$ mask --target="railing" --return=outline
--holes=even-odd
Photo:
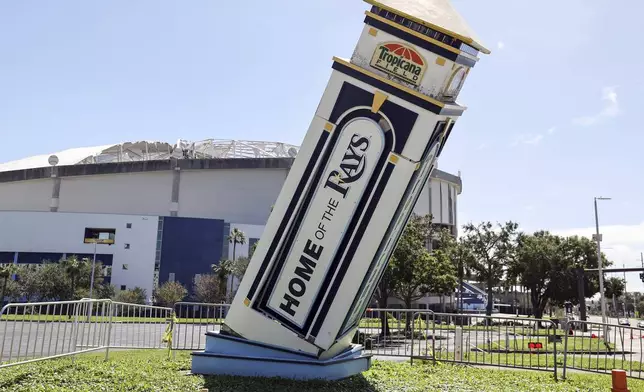
[[[177,321],[173,328],[174,332],[172,343],[173,350],[202,350],[205,346],[205,334],[209,331],[219,331],[221,326],[230,306],[229,304],[200,303],[194,302],[180,302],[175,304],[174,311]]]
[[[565,365],[563,373],[565,379],[567,369],[610,374],[612,369],[626,370],[628,376],[633,378],[644,379],[644,367],[642,363],[644,359],[644,329],[634,327],[627,325],[618,325],[575,320],[569,322],[569,330],[564,343],[567,349],[564,353],[564,361]]]
[[[552,372],[556,379],[561,371],[564,379],[568,370],[610,374],[612,369],[624,369],[630,377],[644,379],[644,329],[626,326],[579,321],[570,322],[522,317],[440,313],[415,309],[368,309],[361,320],[353,342],[363,344],[366,353],[382,358],[391,357],[405,357],[411,361],[452,362],[469,365],[527,369]],[[219,331],[230,305],[181,302],[170,308],[121,303],[108,300],[81,300],[74,301],[10,304],[0,310],[0,368],[21,364],[103,350],[107,360],[110,349],[137,349],[166,348],[171,340],[171,350],[200,350],[205,348],[205,332]]]
[[[563,333],[552,320],[532,319],[523,317],[471,315],[424,312],[416,312],[413,316],[412,352],[411,361],[418,359],[466,364],[481,366],[490,366],[512,368],[523,368],[552,372],[557,379],[558,352]]]
[[[109,357],[109,348],[163,348],[163,338],[167,327],[171,322],[172,309],[150,306],[121,303],[108,300],[80,300],[71,301],[9,304],[0,310],[0,368],[101,350],[105,350],[105,359]]]
[[[563,337],[563,331],[557,329],[557,324],[549,320],[538,320],[522,317],[486,316],[482,315],[439,313],[414,309],[368,309],[360,325],[358,338],[353,341],[363,344],[367,353],[378,356],[410,357],[412,364],[414,360],[426,360],[434,362],[454,362],[473,365],[518,368],[526,368],[557,373],[559,349],[558,345]]]

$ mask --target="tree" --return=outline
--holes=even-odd
[[[560,285],[555,292],[556,296],[552,299],[553,303],[562,307],[565,301],[570,301],[575,305],[580,305],[580,316],[582,320],[586,320],[586,314],[585,297],[591,297],[599,292],[599,278],[597,273],[587,273],[583,274],[583,287],[579,287],[579,279],[578,275],[585,269],[594,268],[598,268],[598,262],[596,250],[596,243],[588,238],[576,236],[566,237],[563,247],[563,254],[567,261],[571,266],[573,270],[568,270],[569,278],[568,282],[573,282],[572,284]],[[601,256],[603,267],[611,265],[603,253]],[[584,298],[580,298],[580,294],[583,290]]]
[[[517,234],[518,224],[513,222],[499,223],[494,225],[490,222],[483,222],[477,225],[470,223],[464,226],[464,241],[472,253],[473,257],[469,266],[476,275],[479,282],[485,283],[487,291],[487,304],[486,315],[491,316],[493,308],[493,288],[503,280],[508,263],[513,254],[515,246],[515,238]]]
[[[644,300],[637,303],[637,311],[640,318],[642,318],[644,314]]]
[[[510,263],[507,276],[518,279],[522,285],[530,290],[530,299],[532,306],[533,314],[536,319],[541,319],[545,308],[550,300],[554,298],[557,288],[566,283],[571,266],[567,264],[562,252],[563,238],[542,231],[529,235],[520,234],[518,238],[516,254]]]
[[[97,297],[99,299],[110,299],[115,297],[115,294],[116,290],[114,286],[115,285],[107,284],[102,284],[96,287],[96,291]]]
[[[574,304],[579,304],[579,270],[597,267],[597,259],[593,244],[589,240],[576,237],[566,238],[550,234],[544,230],[531,235],[521,234],[518,238],[515,256],[510,263],[507,276],[516,278],[523,286],[529,289],[534,318],[542,318],[544,310],[548,304],[562,306],[569,301]],[[587,274],[584,283],[585,296],[591,296],[597,292]],[[581,306],[582,317],[585,317],[585,306]]]
[[[231,273],[233,277],[237,279],[238,282],[241,282],[244,276],[250,262],[250,258],[242,257],[233,261],[231,267]],[[231,284],[231,294],[233,298],[237,291],[237,287],[234,287],[234,280]]]
[[[611,301],[611,299],[618,298],[624,294],[625,290],[625,282],[623,278],[615,277],[610,277],[604,281],[604,294],[607,301]],[[617,312],[617,309],[613,309],[614,312]]]
[[[462,238],[457,240],[449,231],[444,229],[440,231],[438,244],[441,251],[442,251],[455,267],[458,281],[457,286],[459,295],[457,308],[461,314],[463,310],[463,303],[462,288],[465,277],[470,275],[469,266],[473,264],[475,260],[472,252],[467,243],[464,242]]]
[[[225,298],[221,296],[220,279],[216,274],[207,274],[195,277],[194,286],[194,294],[197,300],[204,303],[213,303],[222,302]]]
[[[117,303],[118,302],[145,305],[147,298],[147,293],[145,289],[138,287],[133,288],[135,289],[127,290],[123,290],[119,292],[116,296]]]
[[[233,244],[233,260],[237,259],[236,258],[236,245],[238,244],[242,245],[246,243],[246,239],[245,235],[242,231],[237,228],[233,228],[233,229],[227,239],[229,243]]]
[[[59,301],[64,300],[72,300],[82,298],[83,293],[78,290],[71,290],[71,280],[66,271],[66,267],[59,263],[46,261],[37,266],[37,272],[35,276],[38,295],[41,300]]]
[[[229,294],[228,285],[228,278],[232,275],[234,262],[231,260],[226,259],[220,261],[219,264],[215,264],[212,266],[212,270],[219,280],[220,298],[224,298],[224,301],[228,301],[228,292]]]
[[[431,252],[431,259],[430,268],[426,285],[427,283],[428,292],[440,295],[442,311],[445,312],[445,307],[444,296],[452,294],[458,285],[457,271],[455,266],[449,258],[447,253],[442,250],[438,249]]]
[[[65,271],[69,277],[71,282],[70,287],[70,298],[75,297],[78,281],[83,270],[84,265],[87,261],[84,259],[80,260],[77,256],[73,255],[65,259],[61,260],[60,264],[64,267]]]
[[[179,302],[185,298],[187,294],[187,290],[181,283],[177,282],[173,282],[167,281],[157,288],[154,293],[154,296],[156,300],[161,306],[170,307],[174,306],[175,303]]]
[[[0,294],[0,305],[4,303],[4,300],[7,292],[7,288],[8,282],[12,275],[16,273],[17,269],[14,264],[4,264],[0,266],[0,277],[2,288]]]
[[[394,268],[390,262],[383,272],[383,274],[375,290],[374,296],[379,309],[387,309],[388,305],[388,299],[393,295],[395,287],[394,280]],[[388,336],[390,333],[386,311],[379,311],[382,326],[381,333],[382,336]]]
[[[394,293],[405,305],[405,309],[411,309],[414,302],[429,293],[429,283],[431,276],[432,266],[434,262],[425,245],[432,232],[431,215],[424,216],[412,215],[396,247],[390,260],[392,267],[394,287]],[[411,323],[411,313],[406,316],[406,330],[409,330]]]
[[[44,298],[41,295],[42,283],[41,266],[36,264],[30,264],[26,265],[19,266],[18,277],[18,284],[21,298],[23,296],[26,302],[34,302]]]

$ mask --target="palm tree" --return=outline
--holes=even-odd
[[[4,299],[5,297],[8,280],[15,272],[16,274],[16,268],[14,264],[4,264],[0,266],[0,278],[3,282],[2,285],[2,289],[0,299],[0,305],[4,303]]]
[[[246,238],[244,232],[243,232],[237,228],[233,228],[233,229],[230,234],[227,238],[229,242],[229,243],[233,244],[233,262],[236,258],[236,245],[238,244],[242,245],[246,243]]]
[[[220,283],[219,286],[221,291],[220,295],[221,301],[226,301],[227,297],[228,290],[228,286],[227,281],[228,281],[228,277],[232,275],[233,271],[233,261],[225,259],[220,261],[219,264],[212,264],[212,271],[217,277]]]
[[[83,269],[85,261],[84,260],[80,260],[74,255],[61,261],[61,263],[64,267],[65,271],[70,278],[71,281],[70,292],[71,290],[70,299],[74,299],[74,297],[76,290],[76,285],[78,284],[78,280]]]

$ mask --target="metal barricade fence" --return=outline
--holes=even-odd
[[[109,325],[108,339],[107,344],[109,348],[141,349],[162,348],[167,347],[167,343],[163,342],[166,331],[169,325],[172,326],[173,309],[171,308],[116,302],[111,302],[110,314],[112,319]]]
[[[0,311],[0,368],[49,359],[71,356],[78,354],[101,350],[105,350],[107,360],[110,348],[163,348],[163,334],[171,320],[172,309],[150,306],[120,303],[109,300],[85,300],[69,301],[7,304]]]
[[[561,355],[560,346],[564,334],[553,321],[520,317],[490,316],[471,314],[454,314],[415,310],[407,334],[411,340],[411,360],[429,360],[433,362],[452,362],[470,365],[515,368],[524,368],[552,372],[557,379],[558,361]]]
[[[391,357],[409,357],[412,353],[411,346],[411,340],[406,323],[406,316],[414,314],[419,309],[394,309],[368,308],[360,322],[358,332],[358,338],[353,341],[363,345],[365,349],[365,353],[376,356]]]
[[[644,379],[643,369],[644,335],[644,329],[637,328],[627,325],[621,325],[575,320],[569,321],[564,346],[564,361],[565,365],[563,373],[564,379],[566,375],[566,369],[610,374],[613,369],[621,369],[626,371],[628,376],[633,378]]]
[[[206,331],[219,331],[231,304],[224,304],[188,302],[179,302],[174,305],[174,313],[176,317],[176,322],[173,329],[172,350],[203,350],[205,346]]]

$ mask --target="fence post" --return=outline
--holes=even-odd
[[[455,348],[455,352],[454,357],[455,361],[462,361],[462,339],[463,333],[462,324],[459,326],[455,326],[455,345],[454,343]]]
[[[435,317],[435,313],[432,312],[432,353],[433,363],[435,366],[436,362],[435,341],[436,327]]]
[[[553,341],[554,342],[553,347],[554,370],[554,378],[556,382],[558,380],[557,361],[557,340],[556,336],[557,326],[554,322],[550,321],[550,323],[552,327],[554,332],[554,336]],[[547,366],[547,355],[546,357],[546,368]],[[546,342],[546,346],[547,348],[547,344]]]
[[[568,343],[568,339],[569,333],[572,328],[574,323],[566,318],[564,322],[565,327],[564,338],[564,342],[563,367],[562,379],[564,380],[566,379],[567,361]],[[556,338],[555,340],[555,348],[556,346]],[[556,358],[555,360],[555,366],[556,364]]]
[[[105,361],[109,361],[109,353],[111,342],[112,321],[114,310],[113,306],[115,305],[113,303],[110,299],[109,302],[107,302],[109,314],[108,326],[107,330],[106,349]]]
[[[78,323],[79,313],[83,312],[82,311],[82,308],[83,302],[77,302],[75,303],[74,312],[74,321],[72,331],[74,346],[74,351],[77,351],[78,339],[79,326]],[[72,364],[76,363],[75,362],[75,355],[73,354],[71,360],[72,358]]]
[[[415,323],[414,321],[416,313],[413,313],[411,323],[412,321],[411,332],[411,351],[410,364],[413,365],[414,353],[414,340],[415,330],[414,332],[415,327]]]

